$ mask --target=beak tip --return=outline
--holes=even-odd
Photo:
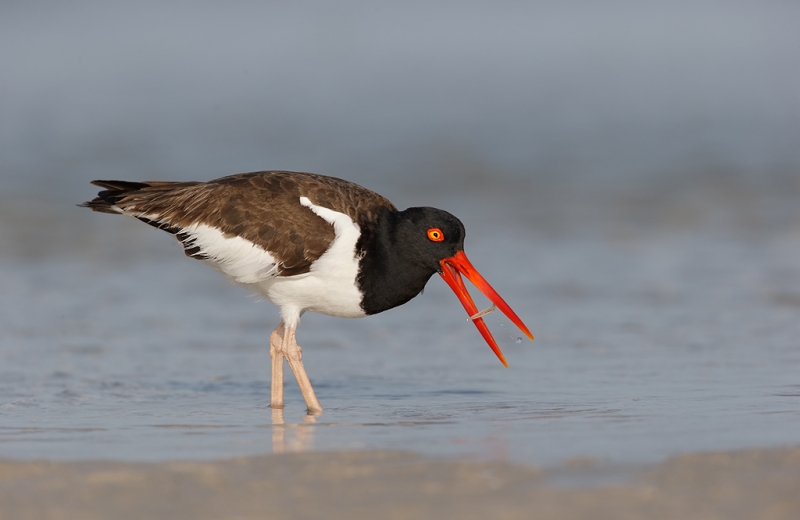
[[[493,349],[499,360],[503,365],[506,369],[507,368],[509,367],[508,363],[505,358],[503,354],[499,349],[499,348],[495,350],[494,347]]]

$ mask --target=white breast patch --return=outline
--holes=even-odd
[[[287,277],[275,277],[258,283],[258,291],[280,307],[282,316],[288,326],[296,325],[302,312],[310,311],[333,316],[354,318],[367,316],[361,307],[362,295],[356,284],[359,260],[356,254],[356,244],[360,236],[360,228],[348,215],[315,205],[307,197],[300,197],[300,203],[334,226],[335,238],[326,252],[312,264],[310,273]]]

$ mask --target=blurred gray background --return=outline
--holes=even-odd
[[[73,2],[5,1],[0,10],[0,246],[5,254],[41,255],[78,243],[84,252],[104,224],[70,205],[92,197],[91,178],[205,180],[233,173],[266,169],[310,171],[352,179],[384,194],[399,206],[434,205],[459,211],[464,220],[492,218],[494,225],[520,226],[535,236],[701,230],[742,233],[797,232],[800,173],[800,3],[783,1],[601,2],[454,2],[97,2],[81,0]]]

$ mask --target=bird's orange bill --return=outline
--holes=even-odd
[[[440,264],[442,268],[440,275],[455,293],[470,316],[473,316],[478,313],[478,309],[465,287],[461,274],[465,276],[509,318],[530,340],[535,338],[518,316],[471,264],[463,251],[459,251],[455,256],[441,260]],[[481,316],[472,320],[482,335],[504,366],[508,365],[500,349]]]

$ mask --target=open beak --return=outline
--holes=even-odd
[[[465,287],[461,274],[465,276],[487,297],[529,338],[533,340],[533,335],[517,315],[471,264],[462,250],[452,257],[440,260],[441,270],[440,275],[455,293],[470,316],[474,316],[478,313],[478,309]],[[483,337],[500,360],[504,366],[508,367],[506,360],[482,317],[477,317],[472,320]]]

